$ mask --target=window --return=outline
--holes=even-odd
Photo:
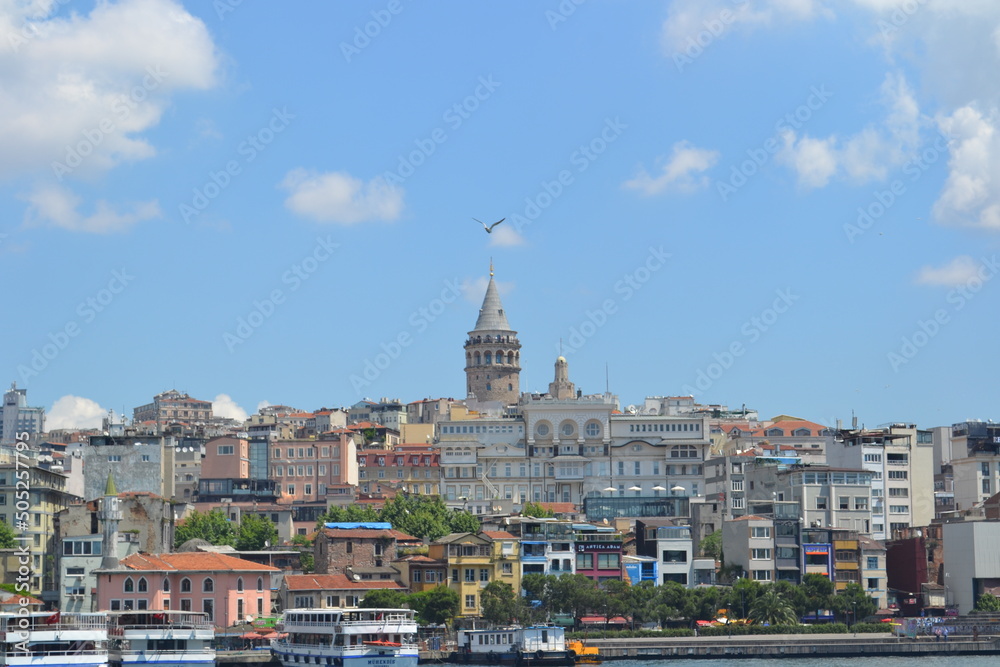
[[[828,509],[827,504],[827,497],[816,497],[816,510],[824,510]]]
[[[134,592],[134,583],[133,578],[129,577],[125,579],[123,589],[125,593],[130,593]]]
[[[203,581],[203,592],[214,592],[214,582],[212,578],[206,577]]]
[[[751,532],[751,538],[771,538],[771,531],[770,527],[766,526],[758,526],[756,527],[752,527]]]
[[[767,548],[755,548],[751,550],[751,556],[752,560],[770,560],[771,556],[771,549]]]
[[[475,582],[475,569],[471,568],[466,568],[464,572],[465,572],[465,582]]]
[[[892,497],[908,497],[908,488],[890,488],[888,496]]]
[[[867,569],[878,569],[879,567],[878,561],[878,557],[869,556],[866,560],[867,564]]]
[[[490,582],[490,570],[483,568],[485,569],[480,569],[479,574],[479,582]]]
[[[683,550],[664,550],[662,553],[662,559],[664,563],[687,563],[687,552]]]
[[[576,556],[576,566],[577,570],[584,569],[593,569],[593,553],[578,553]]]
[[[182,599],[180,602],[180,611],[192,611],[192,599]]]
[[[191,581],[188,577],[181,580],[181,592],[184,593],[191,592],[192,588]]]
[[[148,592],[148,583],[145,577],[141,577],[138,581],[137,592]]]
[[[219,445],[217,451],[218,455],[234,455],[234,445]]]
[[[512,563],[504,562],[501,570],[503,575],[508,575],[512,574]]]
[[[752,570],[753,580],[762,581],[772,581],[772,572],[769,570]]]
[[[850,505],[850,501],[849,497],[845,496],[839,496],[838,499],[838,508],[841,510],[848,510]]]
[[[908,471],[904,470],[888,470],[888,479],[908,479]]]
[[[620,560],[620,554],[615,553],[607,554],[598,554],[598,569],[618,569],[621,567]]]
[[[473,593],[465,596],[465,607],[468,609],[474,609],[476,606],[476,597]]]
[[[571,422],[564,422],[561,427],[561,431],[563,436],[572,436],[575,431],[575,425]]]
[[[864,456],[864,462],[873,463],[880,463],[882,459],[881,453],[865,453]]]
[[[854,497],[854,510],[868,510],[868,497]]]
[[[879,580],[876,578],[867,578],[867,590],[879,590]]]
[[[890,505],[890,514],[906,514],[910,511],[907,505]]]
[[[587,436],[591,438],[597,438],[600,434],[600,426],[595,422],[588,422],[585,428],[585,432]]]
[[[236,589],[239,593],[244,591],[244,582],[242,577],[237,578],[237,585]],[[237,616],[242,617],[242,614]]]
[[[641,465],[639,461],[635,461],[634,464],[634,475],[636,476],[640,476],[641,474]]]

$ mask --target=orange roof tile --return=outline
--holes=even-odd
[[[490,538],[494,540],[511,539],[518,539],[514,535],[506,531],[481,531],[481,534],[485,535]]]
[[[288,590],[293,591],[318,590],[353,590],[388,589],[407,590],[406,586],[394,580],[365,580],[355,581],[342,574],[306,574],[302,575],[285,575],[284,580]]]
[[[128,556],[121,560],[121,566],[132,570],[187,571],[280,571],[280,569],[220,553],[210,552],[191,552],[156,554],[148,554],[140,552]]]

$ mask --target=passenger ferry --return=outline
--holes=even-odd
[[[537,666],[566,666],[575,664],[575,654],[569,650],[566,644],[564,627],[545,625],[539,626],[462,630],[458,632],[458,650],[456,654],[457,660],[468,663],[483,663]]]
[[[142,610],[138,611],[109,612],[110,667],[133,667],[137,665],[147,665],[151,667],[214,667],[215,658],[213,625],[204,613],[172,610]]]
[[[359,609],[318,608],[314,609],[292,609],[285,611],[278,627],[280,634],[271,644],[272,653],[286,667],[309,664],[339,667],[416,667],[418,661],[417,626],[414,610],[385,608]]]
[[[0,613],[0,664],[13,667],[108,667],[108,621],[106,613],[63,613],[58,612],[32,612],[25,614],[6,612]]]

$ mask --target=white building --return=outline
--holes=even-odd
[[[36,434],[44,432],[44,407],[28,407],[26,397],[26,389],[17,389],[16,383],[12,383],[10,390],[4,394],[2,410],[0,410],[0,443],[13,443],[17,441],[17,434],[21,433]]]

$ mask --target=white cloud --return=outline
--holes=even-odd
[[[463,280],[461,287],[463,297],[469,302],[481,307],[489,281],[489,277],[481,276],[476,278]],[[501,297],[507,294],[513,289],[514,283],[508,282],[495,281],[496,286]]]
[[[949,173],[940,196],[934,207],[934,217],[943,222],[971,225],[1000,231],[1000,135],[996,109],[991,117],[987,117],[974,108],[966,106],[939,120],[941,131],[951,138],[950,144]]]
[[[125,231],[140,221],[163,217],[157,200],[136,203],[127,212],[120,212],[103,199],[96,202],[94,212],[86,216],[79,212],[80,199],[66,188],[52,185],[42,185],[23,198],[30,203],[25,216],[25,226],[50,226],[72,231],[104,234]]]
[[[506,226],[503,224],[494,228],[490,236],[490,246],[507,247],[522,245],[526,242],[523,236],[512,226]]]
[[[248,416],[247,412],[240,406],[227,394],[219,394],[213,399],[212,404],[213,415],[217,417],[234,419],[238,421],[245,421]]]
[[[256,408],[258,413],[263,409],[272,405],[269,401],[265,400],[260,400],[262,401],[259,401]]]
[[[936,268],[928,266],[922,267],[915,278],[915,282],[922,285],[943,286],[953,287],[967,284],[974,279],[978,279],[981,264],[968,255],[962,255],[954,259],[940,268]]]
[[[147,158],[155,154],[155,148],[140,134],[156,125],[173,92],[189,89],[204,89],[214,85],[218,61],[214,45],[205,25],[174,0],[122,0],[118,2],[98,2],[89,14],[71,13],[64,17],[52,16],[57,4],[50,0],[23,3],[0,0],[0,50],[3,54],[3,94],[0,106],[0,177],[45,170],[58,176],[91,174],[107,170],[120,163]]]
[[[71,395],[66,395],[56,400],[53,405],[46,413],[45,425],[47,430],[101,428],[102,420],[107,415],[107,411],[96,402],[90,399]]]
[[[812,20],[820,16],[831,17],[833,13],[824,7],[820,0],[674,0],[662,28],[662,44],[665,52],[669,55],[684,51],[691,43],[698,44],[705,41],[699,34],[706,32],[714,38],[722,36],[736,28],[748,29],[782,23]]]
[[[655,177],[650,176],[642,165],[635,177],[623,183],[623,188],[637,190],[647,196],[657,194],[668,189],[683,192],[692,192],[708,185],[708,177],[702,174],[716,164],[720,154],[713,150],[698,148],[687,141],[681,141],[674,144],[670,157],[661,156],[657,161],[660,173]]]
[[[299,215],[321,222],[352,224],[376,220],[390,221],[398,218],[403,208],[403,190],[387,182],[381,177],[377,177],[366,183],[345,172],[333,172],[319,173],[296,168],[288,173],[280,185],[291,193],[285,202],[286,207]]]
[[[789,166],[796,172],[800,186],[811,188],[824,187],[839,175],[859,184],[887,179],[891,169],[900,167],[915,155],[920,143],[921,116],[918,104],[903,74],[890,72],[886,74],[880,90],[883,105],[888,111],[881,122],[867,126],[855,134],[841,139],[834,135],[821,139],[787,129],[782,136],[784,145],[778,156],[778,162]]]

